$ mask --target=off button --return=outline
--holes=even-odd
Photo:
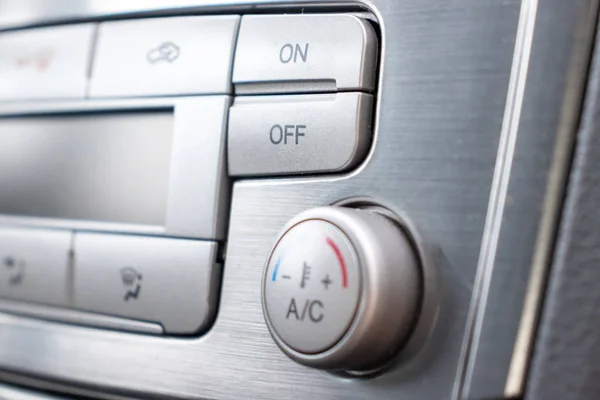
[[[372,128],[372,110],[373,96],[362,93],[339,93],[335,94],[280,96],[261,96],[237,97],[230,111],[228,138],[228,151],[229,173],[233,176],[281,175],[346,171],[355,166],[363,160],[370,143]]]
[[[301,353],[312,354],[322,352],[336,344],[345,334],[352,322],[360,297],[361,279],[357,256],[352,245],[344,233],[332,223],[314,219],[302,222],[289,230],[277,245],[269,261],[264,284],[264,297],[266,314],[274,330],[288,346]]]

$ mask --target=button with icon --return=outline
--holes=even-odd
[[[93,72],[90,84],[90,96],[94,98],[105,97],[174,95],[199,94],[231,94],[231,73],[233,61],[234,44],[240,17],[233,15],[228,16],[189,16],[118,21],[109,21],[100,23]]]
[[[96,28],[96,24],[79,24],[65,26],[42,28],[11,32],[5,32],[0,35],[0,100],[47,99],[83,99],[85,95],[87,86],[89,65],[91,59],[92,45],[92,39]]]
[[[191,334],[204,330],[212,321],[216,307],[216,292],[220,275],[220,267],[216,262],[217,242],[194,240],[77,232],[75,236],[74,247],[76,255],[74,281],[74,307],[81,310],[161,324],[167,334]]]
[[[0,228],[0,298],[25,301],[60,306],[69,306],[69,289],[67,285],[70,245],[72,234],[66,231],[36,229]]]

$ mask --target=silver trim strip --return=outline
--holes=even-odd
[[[507,189],[510,180],[512,163],[517,139],[529,63],[535,27],[535,21],[537,12],[538,0],[522,0],[520,12],[515,47],[505,108],[488,208],[471,302],[453,393],[453,399],[461,399],[470,386],[474,366],[469,357],[472,350],[477,348],[479,335],[481,330],[486,303],[494,267],[497,247],[502,224],[502,219],[506,202]]]
[[[599,0],[590,0],[588,7],[581,7],[580,23],[575,34],[575,48],[571,57],[567,78],[566,91],[563,100],[557,131],[557,139],[544,200],[543,211],[537,236],[525,300],[504,393],[506,397],[519,397],[523,395],[528,370],[543,299],[545,285],[552,260],[557,227],[560,221],[560,214],[569,173],[572,153],[581,111],[580,105],[585,92],[590,55],[592,51],[594,34],[597,25],[599,6]]]
[[[104,393],[97,390],[83,388],[63,383],[59,383],[43,379],[5,371],[0,371],[0,381],[20,386],[10,386],[4,383],[0,383],[0,399],[5,400],[62,400],[76,398],[85,398],[119,400],[129,400],[140,397]],[[43,397],[41,395],[52,396],[46,393],[51,390],[53,397]],[[64,397],[70,395],[76,397]]]
[[[255,1],[223,0],[200,1],[196,0],[171,0],[167,1],[155,0],[118,1],[96,0],[77,1],[63,0],[53,1],[43,0],[0,0],[0,29],[18,28],[39,24],[58,23],[68,21],[86,19],[96,19],[110,17],[130,18],[139,16],[170,15],[180,15],[197,11],[204,11],[237,13],[260,10],[278,10],[294,8],[298,10],[303,10],[308,7],[315,7],[321,9],[331,6],[341,7],[343,6],[366,9],[374,9],[369,1],[343,0],[279,0],[260,0],[260,4]]]
[[[0,299],[0,312],[5,313],[18,315],[20,317],[26,316],[27,317],[39,318],[79,325],[98,327],[104,329],[112,329],[120,331],[128,331],[161,335],[164,331],[159,324],[122,318],[67,309],[29,303]]]
[[[58,400],[62,397],[58,397],[44,393],[38,392],[32,390],[9,386],[2,384],[0,387],[0,398],[6,400]]]

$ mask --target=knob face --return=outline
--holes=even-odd
[[[268,328],[275,341],[287,356],[303,364],[323,369],[364,371],[376,369],[389,361],[410,335],[418,313],[422,286],[419,261],[409,239],[397,223],[382,215],[371,212],[341,207],[321,207],[303,212],[286,225],[269,256],[263,277],[263,309]]]
[[[345,234],[333,224],[322,220],[313,219],[300,222],[286,233],[279,242],[272,254],[266,271],[265,294],[265,310],[275,331],[285,344],[297,351],[310,354],[325,351],[339,341],[345,333],[353,320],[359,301],[361,279],[357,255],[351,243]]]

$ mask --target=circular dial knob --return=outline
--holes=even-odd
[[[268,327],[275,341],[288,356],[303,364],[323,369],[364,371],[376,369],[386,363],[400,348],[412,331],[419,307],[422,284],[418,258],[410,241],[397,223],[382,215],[372,212],[340,207],[324,207],[305,211],[287,224],[272,251],[268,260],[263,280],[263,309]]]

